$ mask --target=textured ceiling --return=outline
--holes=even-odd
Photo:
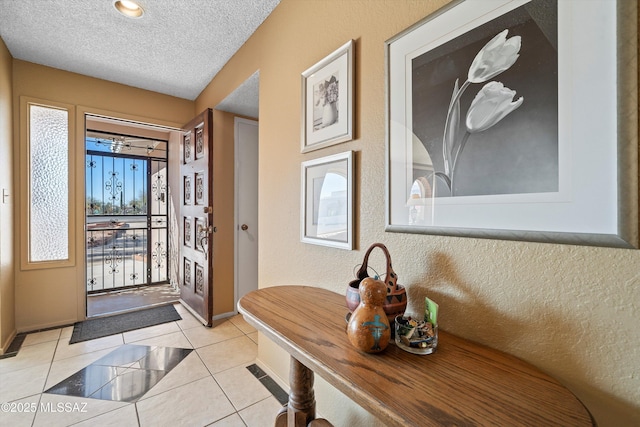
[[[0,35],[14,58],[191,100],[195,99],[205,87],[278,4],[280,0],[138,0],[145,11],[143,18],[135,19],[124,17],[116,11],[113,0],[0,0]]]
[[[258,119],[259,115],[258,101],[259,83],[259,70],[251,76],[215,107],[216,109],[250,117]]]

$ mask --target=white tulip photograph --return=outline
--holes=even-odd
[[[424,160],[414,164],[414,180],[422,179],[432,192],[431,197],[450,197],[557,192],[559,187],[557,11],[552,1],[538,0],[530,2],[414,58],[412,62],[412,128],[414,137],[413,158]]]
[[[627,28],[620,23],[616,3],[609,0],[590,0],[588,9],[578,1],[538,0],[459,0],[423,18],[386,41],[387,206],[385,231],[513,240],[627,247],[637,223],[621,214],[637,204],[637,167],[629,163],[627,153],[637,152],[636,130],[637,106],[624,102],[637,92],[637,75],[622,76],[619,66],[635,60],[634,53],[619,49]]]

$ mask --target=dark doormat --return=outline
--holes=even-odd
[[[111,316],[88,320],[75,323],[72,335],[69,344],[90,340],[116,334],[178,320],[182,319],[173,306],[172,304],[148,309]]]

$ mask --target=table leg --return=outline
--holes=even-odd
[[[287,427],[287,423],[288,403],[281,408],[276,417],[275,423],[275,427]]]
[[[315,419],[315,399],[313,387],[314,381],[314,373],[292,356],[290,370],[290,390],[287,414],[287,427],[306,427],[311,421]],[[275,425],[279,425],[277,420]]]

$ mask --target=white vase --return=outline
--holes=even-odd
[[[324,105],[323,109],[322,122],[323,127],[329,126],[336,122],[338,115],[336,103],[332,102],[333,103],[328,103]]]

